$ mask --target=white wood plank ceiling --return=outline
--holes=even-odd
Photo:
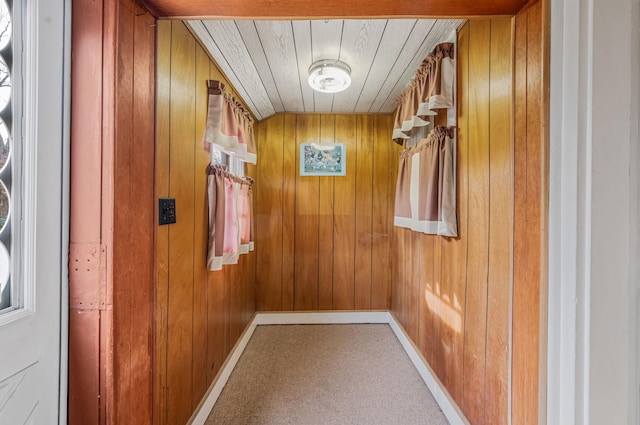
[[[198,20],[186,21],[190,28],[209,52],[257,118],[263,119],[278,112],[389,113],[395,111],[395,99],[408,84],[422,60],[438,43],[455,40],[455,30],[464,20],[450,19],[375,19],[371,20],[296,20],[292,21],[242,20]],[[352,84],[346,91],[334,94],[319,93],[311,89],[307,82],[309,66],[320,59],[339,59],[351,67]]]

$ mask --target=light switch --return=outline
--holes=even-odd
[[[175,198],[159,198],[159,225],[171,224],[176,223],[176,215]]]

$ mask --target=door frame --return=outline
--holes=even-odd
[[[582,0],[578,1],[552,0],[551,5],[549,265],[547,403],[548,424],[595,423],[637,424],[640,418],[639,407],[638,312],[640,291],[639,220],[639,161],[638,132],[640,91],[637,76],[640,69],[640,44],[635,35],[640,27],[639,2],[631,0]]]

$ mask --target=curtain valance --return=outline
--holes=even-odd
[[[222,82],[214,80],[208,80],[208,108],[206,128],[204,139],[205,147],[213,146],[246,162],[255,164],[257,160],[253,129],[254,120],[247,110],[232,96],[225,92],[225,87]]]
[[[414,147],[408,148],[400,153],[399,168],[396,192],[394,225],[429,234],[434,234],[446,236],[457,236],[455,168],[455,160],[454,127],[438,126]]]
[[[208,245],[207,266],[208,270],[221,270],[224,264],[236,264],[240,254],[248,253],[254,249],[253,199],[252,188],[254,180],[249,177],[239,177],[227,171],[226,165],[209,165],[207,169],[208,183],[209,240]]]
[[[433,110],[454,107],[455,64],[454,59],[454,43],[441,43],[424,59],[409,85],[396,100],[398,106],[396,112],[393,134],[392,139],[401,146],[405,139],[409,138],[413,128],[429,125],[429,117],[438,114]]]

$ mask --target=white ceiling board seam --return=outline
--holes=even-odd
[[[298,84],[300,91],[300,97],[302,105],[303,111],[306,111],[306,106],[304,100],[303,88],[302,84],[303,84],[302,80],[300,79],[301,71],[299,60],[297,52],[297,46],[295,34],[292,20],[290,23],[291,27],[291,31],[292,37],[295,56],[295,60],[297,69],[298,79]]]
[[[389,20],[388,19],[385,23],[384,29],[383,29],[381,37],[379,38],[377,47],[373,57],[372,63],[370,66],[366,76],[363,82],[363,84],[353,109],[351,112],[355,113],[356,109],[365,87],[370,73],[376,58],[384,37],[385,32],[389,24]]]
[[[254,96],[259,96],[258,89],[254,91],[247,90],[245,82],[251,81],[251,77],[245,78],[241,78],[236,71],[239,67],[230,65],[234,56],[228,57],[221,48],[208,26],[204,23],[204,27],[211,41],[215,47],[220,53],[221,57],[225,62],[217,64],[223,68],[225,68],[224,64],[226,63],[226,68],[224,72],[229,79],[231,84],[245,101],[247,102],[247,106],[251,109],[258,119],[262,119],[266,116],[273,114],[275,111],[267,93],[262,85],[261,87],[264,92],[262,93],[267,100],[262,102],[263,107],[259,107]],[[257,74],[257,69],[254,74]],[[246,52],[248,57],[248,52]]]
[[[374,60],[372,66],[372,71],[367,77],[365,84],[365,89],[359,98],[354,112],[367,112],[371,106],[379,89],[384,85],[392,69],[393,62],[387,60],[387,56],[393,55],[397,60],[407,39],[411,36],[411,32],[416,25],[417,19],[390,20],[381,39],[381,47]]]
[[[386,104],[389,98],[393,95],[394,100],[405,88],[417,69],[415,64],[418,60],[421,62],[427,54],[422,54],[424,50],[424,46],[435,26],[437,21],[434,21],[424,37],[421,44],[414,53],[410,62],[407,63],[404,70],[399,78],[385,97],[385,99],[379,107],[377,112],[381,112]],[[370,111],[374,106],[381,92],[379,92],[371,105]],[[403,85],[401,88],[397,88],[401,81]],[[410,76],[408,80],[406,76],[408,72]],[[380,91],[384,88],[382,86]]]
[[[284,111],[284,104],[281,99],[277,85],[273,77],[273,73],[267,59],[259,36],[254,21],[235,21],[236,27],[243,43],[244,43],[258,75],[264,87],[266,92],[270,99],[275,112],[280,112]],[[268,75],[264,72],[257,71],[260,69],[264,69],[265,65],[268,70]],[[257,43],[247,43],[247,38],[251,41],[257,41]],[[272,94],[275,90],[275,96]]]
[[[367,112],[371,112],[373,106],[380,93],[388,80],[397,63],[402,53],[406,47],[407,43],[417,24],[419,20],[416,20],[413,25],[408,37],[405,40],[402,47],[399,49],[393,64],[388,72],[383,84],[379,86],[377,93],[373,101],[368,108]]]
[[[291,21],[296,50],[296,58],[298,69],[298,77],[301,82],[302,99],[304,112],[315,111],[315,106],[314,91],[305,83],[308,76],[304,64],[308,63],[312,63],[313,59],[311,48],[311,39],[312,35],[311,30],[311,21]]]
[[[224,54],[220,51],[207,26],[201,21],[188,21],[188,23],[200,41],[206,48],[214,59],[217,65],[221,67],[225,75],[231,80],[235,80],[240,85],[232,84],[239,93],[241,97],[250,109],[258,119],[262,119],[263,117],[262,113],[256,106],[251,98],[248,94],[235,74],[233,68],[228,62]],[[216,55],[216,50],[220,54]]]

